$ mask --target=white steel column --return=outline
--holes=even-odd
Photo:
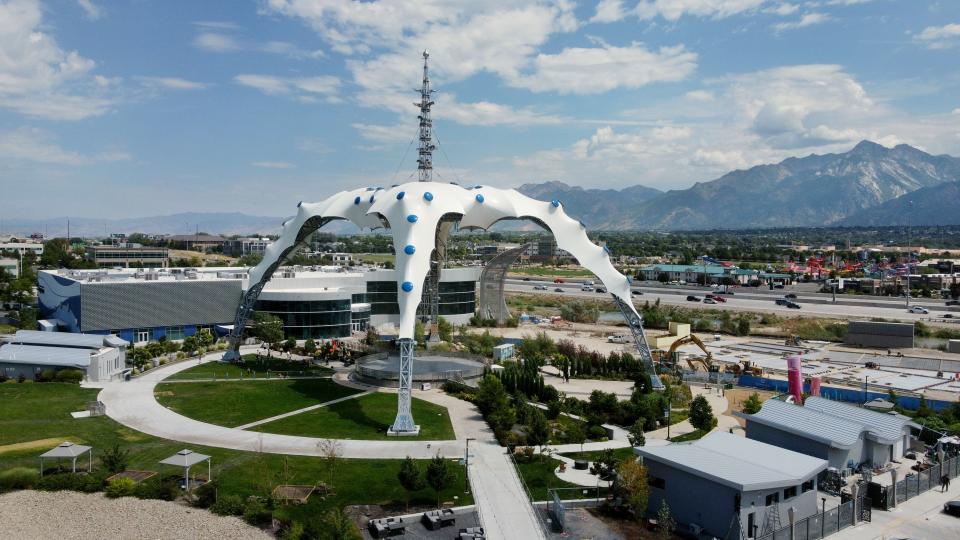
[[[414,352],[415,346],[415,340],[408,338],[401,338],[399,342],[400,348],[398,394],[398,406],[397,415],[393,424],[388,431],[388,435],[399,436],[414,436],[419,434],[420,427],[414,424],[411,408]]]

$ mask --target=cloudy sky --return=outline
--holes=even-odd
[[[405,182],[415,173],[416,98],[422,50],[429,49],[436,94],[435,116],[440,148],[435,157],[437,179],[506,186],[554,179],[591,188],[642,184],[662,189],[684,188],[728,171],[793,156],[846,150],[865,137],[886,145],[908,143],[934,153],[960,154],[960,2],[953,0],[561,0],[537,2],[498,0],[314,0],[210,1],[0,0],[0,217],[132,217],[192,211],[238,211],[261,215],[288,215],[299,200],[319,200],[340,189]]]

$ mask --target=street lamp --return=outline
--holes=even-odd
[[[826,497],[822,497],[821,527],[821,538],[825,538],[825,511]]]

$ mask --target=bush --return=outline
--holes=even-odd
[[[129,450],[121,449],[119,444],[115,444],[112,448],[104,451],[101,461],[102,465],[111,473],[118,473],[126,470],[129,462]]]
[[[243,510],[243,519],[249,524],[258,526],[268,524],[272,518],[272,512],[263,501],[256,497],[252,497],[247,500]]]
[[[64,370],[57,371],[55,375],[55,380],[58,382],[78,384],[84,379],[84,372],[77,369],[62,369]]]
[[[191,502],[193,506],[204,508],[208,508],[216,502],[217,498],[217,492],[218,486],[216,481],[210,481],[193,490],[193,499]]]
[[[237,495],[225,495],[218,498],[216,502],[211,505],[209,509],[212,513],[223,516],[235,516],[244,515],[245,507],[243,499]]]
[[[35,380],[38,382],[50,382],[54,380],[56,376],[56,372],[52,369],[45,369],[35,376]]]
[[[133,493],[134,496],[141,499],[154,499],[170,501],[175,500],[180,493],[179,482],[179,477],[174,476],[161,479],[154,477],[137,485]]]
[[[39,474],[37,470],[31,468],[21,467],[16,467],[0,472],[0,491],[7,491],[17,489],[28,489],[33,487],[39,482]]]
[[[588,428],[588,438],[594,440],[607,439],[607,433],[606,429],[599,425],[593,425]]]
[[[48,491],[77,491],[89,493],[97,492],[103,489],[105,478],[104,473],[95,472],[88,474],[75,474],[71,473],[49,474],[42,477],[36,485],[36,489]]]
[[[281,533],[280,538],[282,540],[301,540],[305,533],[305,528],[303,524],[299,522],[293,522]]]
[[[121,478],[110,481],[105,490],[106,497],[116,498],[133,495],[136,490],[136,483],[131,478]]]

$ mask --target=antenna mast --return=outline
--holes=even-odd
[[[434,103],[431,99],[431,94],[435,91],[431,89],[428,73],[428,61],[429,55],[425,50],[422,55],[424,60],[422,86],[420,90],[420,102],[413,104],[420,108],[419,121],[418,171],[420,182],[432,182],[432,153],[435,147],[432,143],[432,130],[431,107]]]

